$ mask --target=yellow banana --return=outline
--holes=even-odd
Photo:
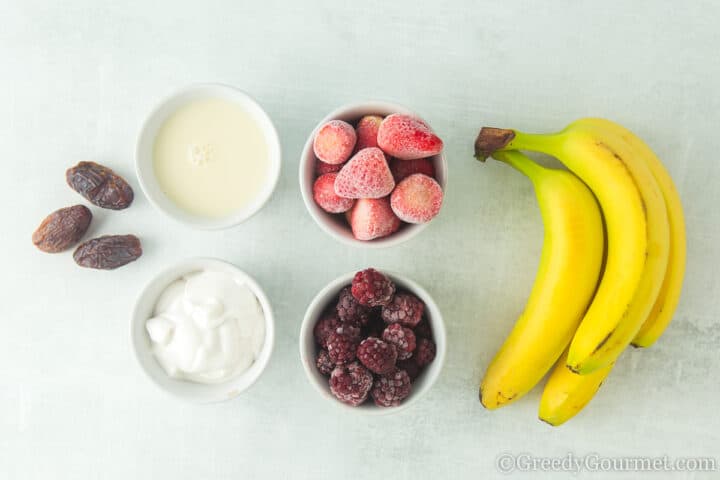
[[[649,347],[660,337],[670,323],[680,298],[685,270],[686,256],[686,238],[684,216],[681,201],[672,179],[662,163],[650,148],[636,135],[624,127],[606,119],[593,118],[582,121],[601,126],[623,138],[628,144],[641,154],[659,185],[664,198],[670,227],[670,248],[667,268],[662,285],[654,305],[647,319],[633,340],[633,345],[640,347]]]
[[[493,409],[506,405],[519,398],[535,386],[549,370],[569,343],[593,296],[599,279],[604,247],[604,238],[601,214],[596,201],[589,189],[572,173],[562,170],[543,168],[518,151],[495,153],[495,158],[512,166],[529,177],[533,184],[543,220],[544,228],[543,248],[535,282],[524,311],[518,319],[511,333],[489,366],[480,386],[480,400],[486,408]]]
[[[542,394],[539,410],[539,419],[553,426],[559,426],[574,416],[588,404],[612,369],[614,362],[589,374],[583,375],[572,372],[567,366],[567,350],[557,363],[549,377]]]
[[[639,188],[624,159],[592,131],[577,125],[571,125],[557,134],[528,134],[513,130],[483,128],[477,138],[475,146],[477,157],[481,159],[497,151],[517,149],[535,150],[557,157],[586,183],[596,196],[604,216],[607,234],[607,256],[605,270],[594,298],[579,327],[583,335],[574,337],[570,354],[574,369],[583,369],[586,374],[593,368],[600,368],[599,364],[582,364],[593,352],[600,349],[622,322],[642,279],[648,253],[648,224],[646,208]]]
[[[647,252],[642,277],[630,303],[621,320],[617,323],[598,321],[583,321],[572,340],[568,355],[568,365],[572,370],[582,374],[590,373],[615,361],[634,338],[647,318],[656,300],[665,275],[670,247],[669,222],[662,193],[645,160],[643,154],[630,146],[622,137],[604,127],[582,120],[572,123],[570,128],[587,130],[612,151],[622,160],[633,177],[641,195],[647,218]],[[598,346],[597,338],[603,339],[602,345]]]

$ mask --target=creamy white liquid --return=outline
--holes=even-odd
[[[189,102],[176,110],[162,125],[155,140],[153,151],[154,172],[161,189],[179,207],[194,215],[215,218],[228,216],[238,211],[257,198],[265,184],[269,181],[270,167],[268,147],[263,132],[252,116],[236,103],[218,98],[207,98]]]

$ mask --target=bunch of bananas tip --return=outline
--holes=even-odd
[[[658,339],[670,322],[679,299],[685,268],[686,246],[683,212],[678,194],[668,173],[651,149],[638,136],[621,126],[606,119],[581,119],[555,134],[529,134],[507,129],[483,128],[476,139],[475,154],[481,161],[490,156],[519,170],[532,181],[544,223],[544,240],[539,269],[527,303],[510,334],[488,367],[480,386],[480,400],[486,408],[493,409],[509,404],[526,394],[552,369],[540,400],[539,418],[552,425],[560,425],[576,415],[592,398],[626,346],[649,347]],[[537,151],[557,157],[570,171],[541,167],[517,150]]]

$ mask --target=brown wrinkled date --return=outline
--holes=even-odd
[[[68,185],[88,200],[99,207],[116,210],[124,209],[130,206],[134,197],[133,190],[125,180],[110,169],[94,162],[87,162],[83,161],[66,171],[66,178]]]
[[[33,244],[43,252],[52,253],[62,252],[76,244],[86,232],[92,220],[92,213],[88,208],[82,205],[76,205],[70,207],[62,208],[52,213],[46,217],[32,235]]]
[[[136,260],[142,255],[142,248],[139,239],[133,235],[109,235],[95,238],[81,244],[75,251],[73,255],[75,262],[82,267],[97,269],[109,270],[117,268]]]

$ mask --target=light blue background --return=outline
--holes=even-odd
[[[520,1],[472,2],[363,1],[47,2],[0,0],[0,200],[3,224],[0,285],[0,477],[5,479],[394,478],[488,478],[496,474],[495,458],[503,452],[561,456],[566,454],[720,456],[719,378],[720,237],[719,33],[720,3],[708,1]],[[541,248],[542,224],[529,181],[497,161],[481,164],[472,159],[473,140],[482,124],[548,132],[586,114],[610,117],[640,133],[665,161],[685,202],[689,251],[686,286],[674,323],[654,349],[627,352],[590,407],[568,425],[555,430],[535,419],[539,390],[501,412],[485,412],[476,398],[481,374],[520,312],[531,287]],[[445,140],[450,176],[443,212],[421,236],[401,246],[380,252],[345,247],[321,232],[304,209],[297,184],[298,159],[306,137],[318,120],[340,104],[373,98],[395,101],[420,112]],[[299,364],[298,330],[305,307],[320,287],[340,274],[370,265],[402,272],[427,287],[445,314],[450,341],[446,369],[434,389],[413,408],[394,416],[369,419],[332,408],[309,385]],[[223,232],[192,232],[155,212],[142,195],[133,173],[134,142],[143,118],[160,96],[197,80],[234,84],[255,96],[277,123],[284,152],[282,177],[272,201],[245,225]],[[217,406],[192,406],[163,395],[143,377],[132,356],[128,334],[129,314],[137,293],[154,272],[179,259],[199,254],[230,260],[256,277],[267,290],[277,314],[276,351],[261,381],[243,397]],[[127,177],[137,192],[136,203],[126,212],[95,211],[91,234],[133,232],[142,237],[146,253],[140,261],[112,273],[77,269],[70,254],[43,255],[33,248],[29,236],[47,212],[82,200],[63,183],[66,167],[85,159],[105,163]]]

